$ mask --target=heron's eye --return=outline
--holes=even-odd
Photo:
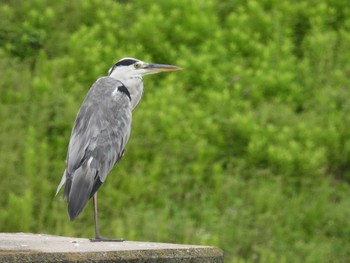
[[[136,69],[140,68],[141,64],[137,63],[135,63],[134,66],[135,70]]]

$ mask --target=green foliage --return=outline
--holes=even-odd
[[[105,74],[117,59],[128,56],[145,60],[182,66],[184,71],[144,78],[145,96],[134,114],[132,135],[123,159],[112,172],[99,192],[101,230],[107,236],[123,237],[129,240],[144,240],[221,246],[229,262],[349,262],[350,228],[350,131],[350,6],[347,0],[297,1],[252,0],[246,1],[189,0],[147,1],[115,1],[107,0],[79,1],[12,0],[0,5],[0,119],[0,156],[1,196],[0,231],[26,231],[89,237],[93,235],[92,209],[88,208],[73,222],[69,222],[65,202],[53,197],[65,166],[64,160],[73,121],[87,90],[97,78]]]

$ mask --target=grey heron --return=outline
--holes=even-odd
[[[97,191],[107,177],[112,168],[122,157],[131,132],[132,112],[136,107],[140,101],[143,93],[143,83],[142,76],[161,72],[181,70],[177,66],[147,63],[133,58],[123,58],[116,63],[109,71],[107,76],[99,78],[91,87],[86,96],[77,115],[72,131],[68,147],[66,162],[66,167],[61,180],[57,188],[56,196],[64,184],[63,198],[67,200],[69,217],[72,222],[82,211],[90,198],[93,197],[95,232],[95,239],[90,239],[93,241],[120,241],[102,238],[99,231],[97,201]]]

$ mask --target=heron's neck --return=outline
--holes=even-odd
[[[135,76],[135,77],[128,78],[120,80],[128,90],[130,94],[131,100],[131,104],[132,110],[134,110],[140,101],[142,97],[143,91],[143,82],[142,77]]]

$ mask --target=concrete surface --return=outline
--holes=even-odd
[[[40,234],[20,233],[0,233],[0,262],[99,262],[131,262],[135,263],[138,262],[153,263],[166,262],[175,263],[179,262],[204,263],[216,263],[223,262],[223,251],[215,247],[190,245],[169,244],[165,243],[139,242],[126,241],[122,242],[90,242],[89,239],[82,238],[64,237]]]

